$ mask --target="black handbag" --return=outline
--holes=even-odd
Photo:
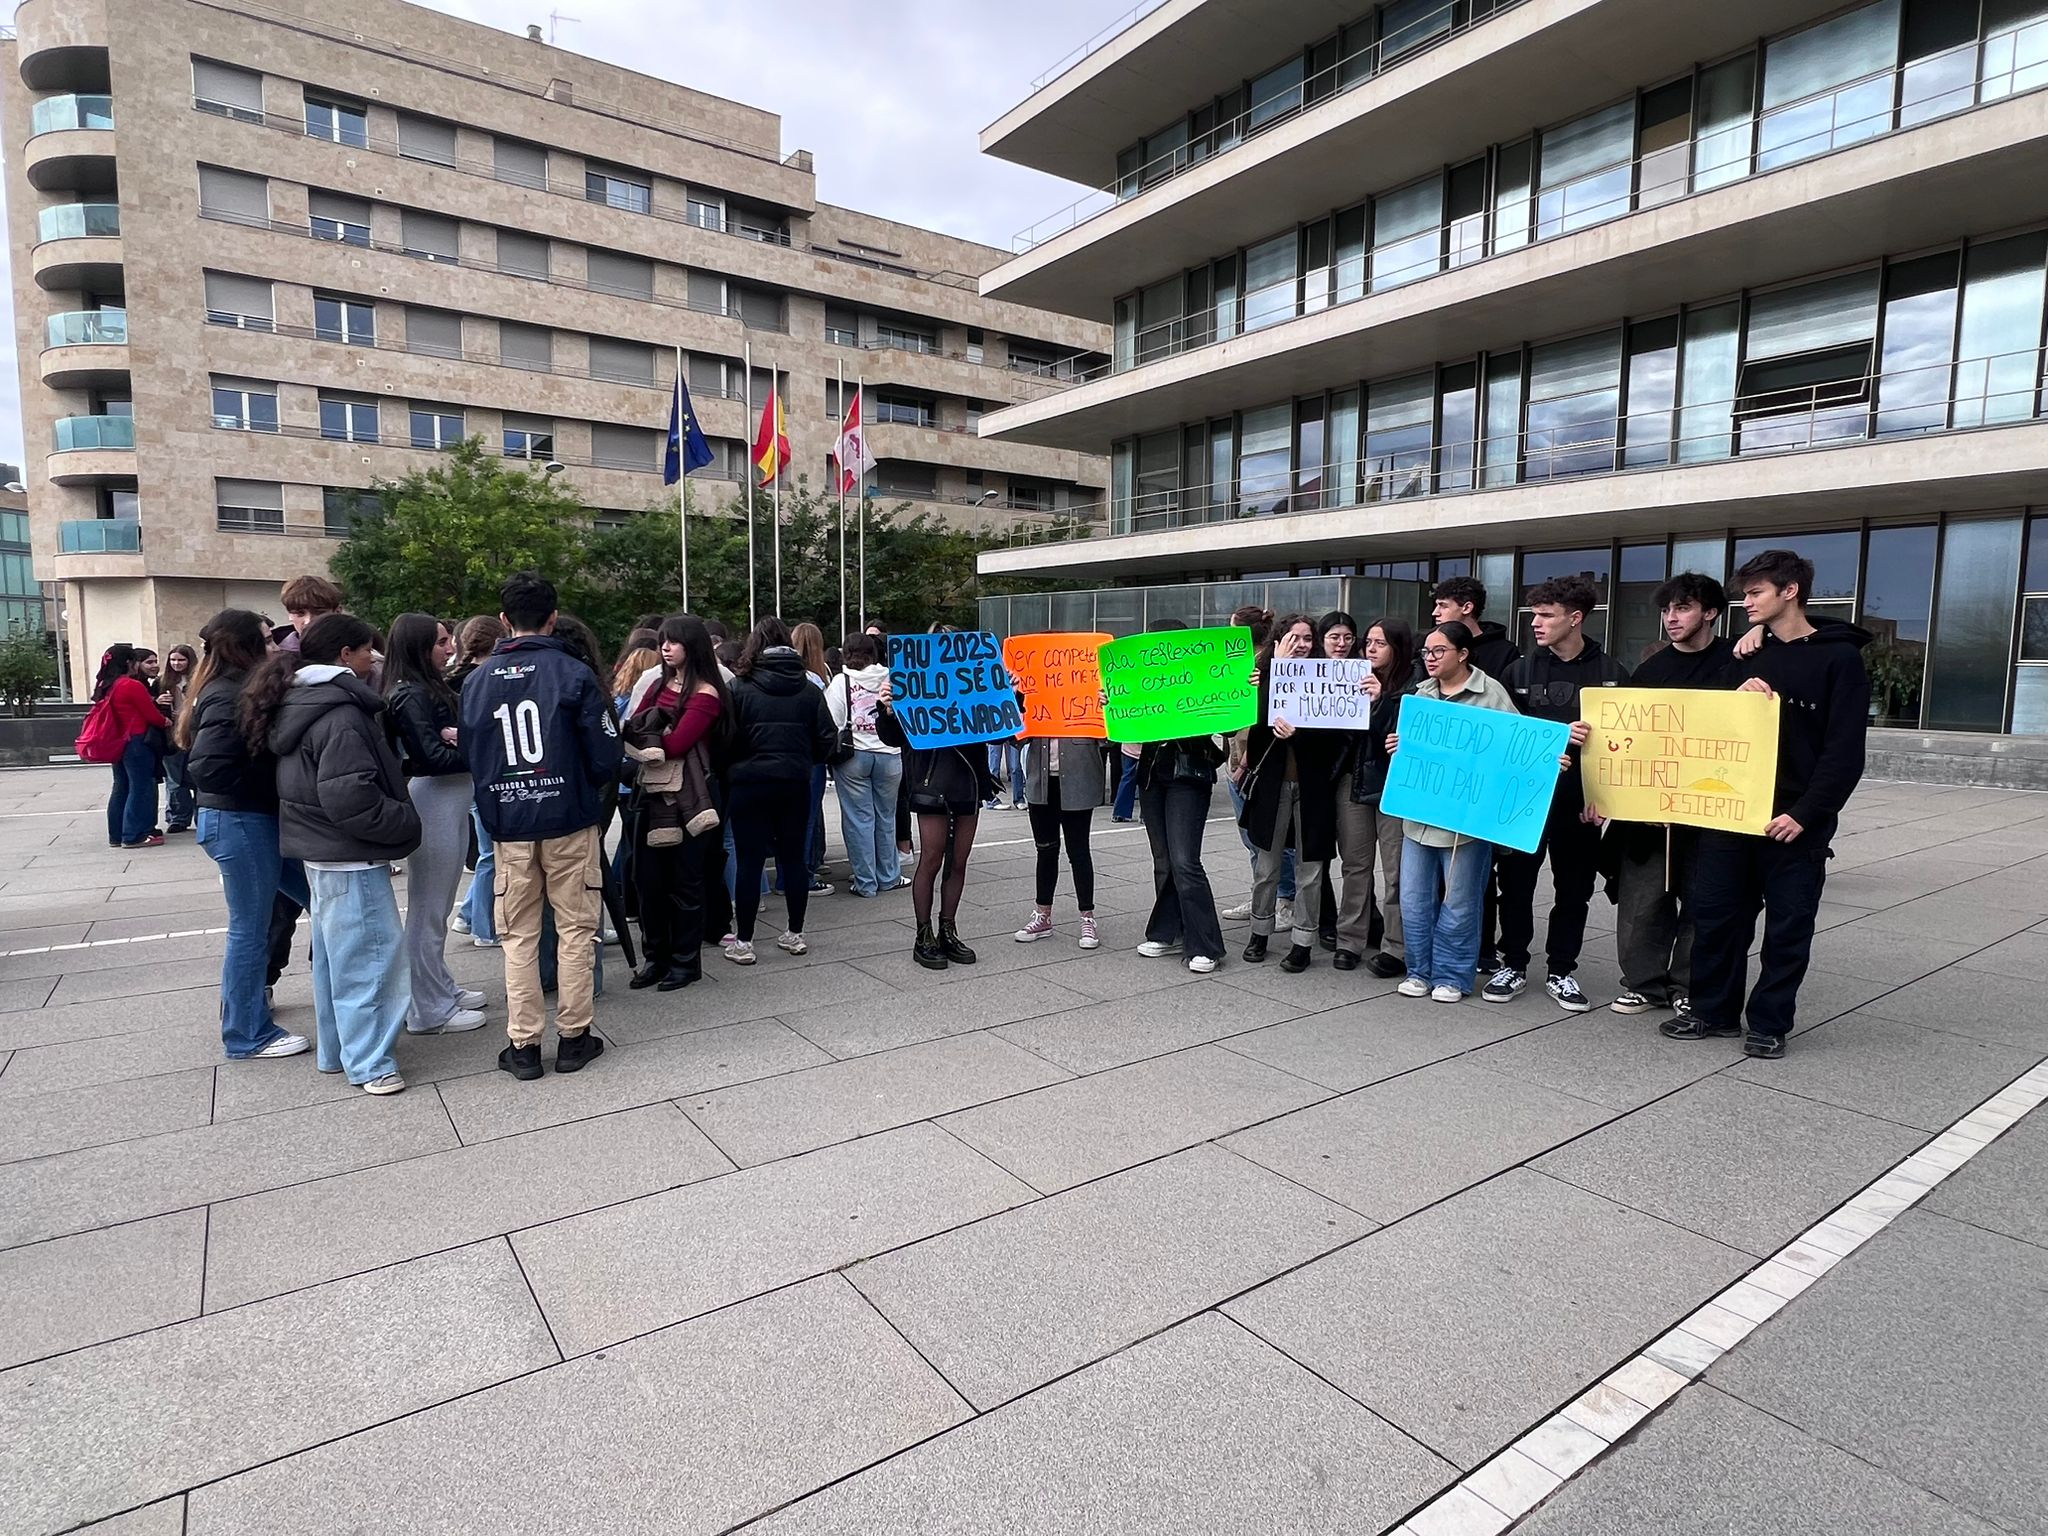
[[[852,723],[850,676],[842,671],[840,679],[843,685],[846,710],[845,722],[839,726],[834,745],[826,760],[827,766],[835,768],[849,761],[857,752]]]

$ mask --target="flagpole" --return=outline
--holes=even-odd
[[[754,466],[750,454],[748,466],[743,475],[743,505],[747,523],[748,579],[747,610],[750,633],[757,621],[756,591],[755,520],[752,503]],[[743,342],[743,392],[745,399],[745,412],[743,420],[751,418],[751,340]]]
[[[838,565],[839,635],[843,637],[847,632],[846,535],[845,464],[841,462],[837,465],[838,497]],[[843,452],[844,422],[847,404],[844,392],[843,357],[837,361],[838,385],[838,402],[840,417],[840,442],[834,456],[838,460]]]
[[[859,474],[856,491],[858,582],[858,607],[861,626],[864,630],[868,623],[865,540],[866,522],[866,458],[864,427],[865,405],[864,372],[857,379],[856,398],[860,406],[861,418],[856,424],[861,430],[862,450],[857,459]]]
[[[771,452],[774,456],[776,468],[772,485],[774,612],[780,618],[784,609],[780,539],[780,493],[785,470],[780,451],[784,414],[779,398],[779,372],[771,371],[771,403],[774,419],[771,429]]]
[[[678,436],[676,448],[679,489],[679,570],[682,612],[689,612],[689,581],[687,548],[688,476],[685,466],[688,452],[688,424],[681,419],[681,402],[684,385],[684,352],[679,344],[675,349],[677,370],[674,407]]]

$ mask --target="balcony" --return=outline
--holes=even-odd
[[[19,71],[23,84],[33,91],[73,90],[78,91],[106,90],[108,84],[110,28],[103,0],[24,0],[15,13]]]
[[[139,523],[136,519],[83,519],[63,521],[60,525],[60,553],[65,555],[120,554],[139,553],[141,541]]]
[[[80,416],[60,418],[53,424],[53,450],[45,462],[47,480],[56,485],[90,485],[109,478],[132,479],[136,474],[134,419],[130,416]]]
[[[66,94],[37,101],[32,108],[31,133],[23,151],[24,171],[31,185],[41,191],[99,192],[112,190],[117,183],[113,108],[111,96]]]
[[[39,356],[39,374],[45,384],[55,388],[73,389],[99,387],[125,383],[129,375],[127,312],[117,307],[55,314],[46,323],[46,345]]]
[[[113,203],[66,203],[38,210],[38,242],[31,252],[31,267],[38,285],[48,291],[121,288],[123,262],[119,205]]]

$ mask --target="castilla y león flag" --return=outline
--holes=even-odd
[[[790,461],[791,453],[785,417],[777,389],[772,388],[765,404],[753,448],[753,461],[764,486],[774,482]]]

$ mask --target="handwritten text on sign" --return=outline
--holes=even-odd
[[[1285,719],[1299,729],[1336,729],[1363,730],[1368,725],[1371,701],[1360,686],[1370,667],[1365,659],[1276,659],[1270,663],[1268,724]]]
[[[1591,736],[1581,755],[1586,801],[1611,819],[1703,827],[1761,835],[1771,819],[1777,757],[1780,700],[1755,693],[1621,688],[1586,692]]]
[[[1023,728],[1022,717],[994,635],[987,632],[952,632],[936,634],[892,636],[889,642],[890,679],[895,711],[911,746],[922,749],[979,743],[1013,737]]]
[[[1103,647],[1100,654],[1104,689],[1109,700],[1105,718],[1109,739],[1130,743],[1145,743],[1234,732],[1257,722],[1258,692],[1249,680],[1254,658],[1250,631],[1240,626],[1154,633],[1117,640]]]
[[[1559,777],[1559,759],[1569,745],[1569,725],[1410,694],[1402,699],[1398,725],[1399,744],[1392,761],[1381,805],[1382,812],[1525,852],[1533,852],[1539,845]]]
[[[1102,682],[1099,651],[1114,638],[1107,633],[1045,633],[1010,637],[1003,642],[1003,661],[1017,689],[1025,695],[1025,736],[1037,738],[1104,738],[1105,730],[1101,700]]]

